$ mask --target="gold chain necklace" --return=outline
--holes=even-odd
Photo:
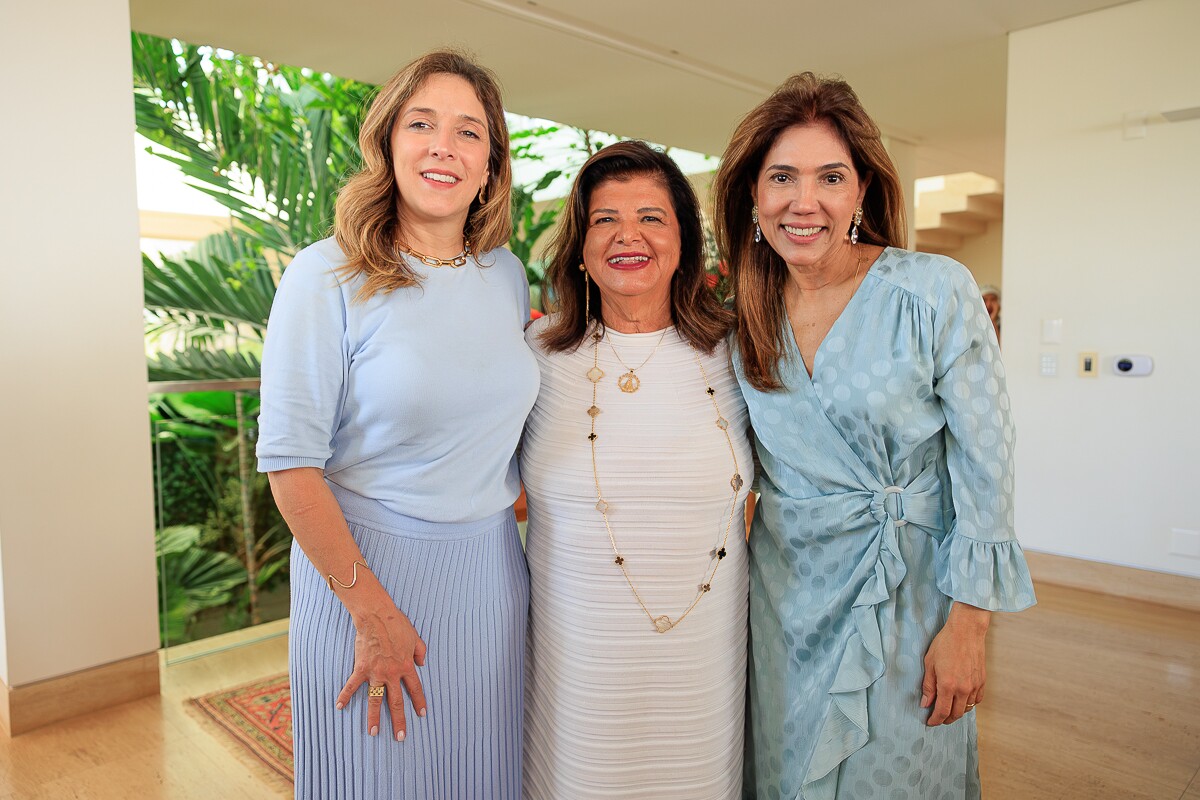
[[[405,253],[426,265],[434,268],[445,267],[458,268],[464,266],[471,255],[471,247],[468,239],[464,239],[464,249],[460,254],[450,259],[442,259],[419,253],[409,248],[403,248]]]
[[[706,570],[706,579],[699,586],[697,594],[688,607],[674,621],[667,615],[655,615],[647,606],[640,594],[617,544],[609,519],[610,505],[605,498],[599,481],[596,451],[598,436],[596,432],[596,420],[601,411],[597,404],[598,385],[605,373],[598,367],[598,349],[602,336],[598,331],[593,334],[593,367],[585,374],[593,384],[592,406],[586,411],[591,419],[591,430],[588,437],[590,444],[594,481],[597,497],[595,507],[601,514],[614,556],[614,562],[622,573],[639,605],[653,624],[657,633],[665,633],[677,626],[695,609],[705,594],[710,591],[717,570],[727,554],[726,546],[732,529],[732,524],[736,509],[738,493],[744,484],[741,476],[735,449],[728,431],[730,422],[723,417],[716,396],[699,356],[693,348],[692,352],[717,416],[715,424],[723,433],[733,461],[734,472],[729,482],[732,491],[725,533],[719,548],[709,552],[712,560],[711,571]]]
[[[631,368],[623,361],[610,338],[607,342],[617,360],[627,371],[618,377],[617,384],[621,391],[627,393],[635,393],[640,387],[640,378],[635,374],[637,370],[643,368],[657,352],[668,330],[665,327],[655,347],[637,368]]]

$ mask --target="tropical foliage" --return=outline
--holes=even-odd
[[[271,601],[286,591],[290,535],[271,498],[266,477],[253,471],[252,441],[259,400],[254,392],[213,391],[151,395],[150,403],[159,505],[160,539],[167,530],[177,532],[170,540],[179,548],[162,550],[160,564],[163,597],[163,645],[176,644],[194,637],[197,618],[210,609],[222,609],[221,625],[208,633],[259,623],[278,616]],[[208,581],[214,574],[222,579],[218,592]],[[214,570],[218,564],[236,564],[237,569]],[[189,531],[187,539],[177,531]]]
[[[207,549],[199,544],[201,532],[199,526],[173,526],[157,530],[156,552],[160,565],[160,580],[164,590],[161,619],[163,644],[183,641],[191,624],[199,612],[227,604],[233,600],[233,591],[246,582],[246,572],[237,559],[226,553]]]
[[[545,189],[562,174],[562,170],[550,170],[537,183],[527,186],[514,186],[512,193],[512,214],[515,228],[508,247],[524,263],[530,288],[532,309],[539,312],[545,311],[545,302],[542,293],[545,273],[543,264],[535,259],[534,247],[540,237],[555,224],[559,210],[558,204],[547,205],[538,210],[534,194]]]
[[[173,334],[176,347],[161,349],[150,365],[151,379],[257,377],[257,357],[280,267],[305,245],[325,236],[331,227],[337,188],[360,161],[357,141],[360,110],[375,88],[367,84],[233,54],[214,55],[210,49],[136,33],[132,34],[135,109],[138,132],[162,148],[154,153],[179,167],[192,186],[228,208],[233,222],[228,231],[206,240],[185,258],[143,258],[149,334]]]

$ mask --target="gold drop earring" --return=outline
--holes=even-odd
[[[863,210],[861,206],[858,206],[855,211],[853,219],[853,223],[850,231],[849,240],[851,245],[856,245],[859,237],[859,226],[861,225],[863,217]]]

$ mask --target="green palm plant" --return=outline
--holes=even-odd
[[[135,113],[138,132],[160,147],[154,154],[178,166],[192,187],[228,207],[233,223],[228,231],[209,237],[185,257],[143,258],[148,335],[175,334],[177,345],[150,358],[151,380],[258,377],[257,357],[281,267],[304,246],[325,236],[332,227],[336,190],[361,161],[357,143],[360,111],[374,89],[372,85],[238,55],[214,55],[211,50],[134,32],[132,39]]]
[[[209,550],[199,545],[200,529],[196,526],[174,526],[156,530],[156,555],[160,561],[160,576],[162,595],[161,635],[163,646],[182,641],[198,612],[228,604],[233,600],[233,591],[247,582],[246,569],[232,556],[226,553]]]
[[[561,200],[539,210],[535,206],[534,194],[546,188],[562,174],[562,170],[550,170],[536,183],[525,186],[514,186],[512,192],[512,213],[515,229],[509,243],[509,248],[525,266],[526,274],[530,287],[531,307],[540,312],[546,311],[542,290],[544,282],[544,265],[534,259],[534,248],[540,237],[554,225],[561,210]]]

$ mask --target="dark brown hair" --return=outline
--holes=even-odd
[[[861,244],[904,247],[907,241],[904,192],[895,168],[881,140],[879,129],[863,108],[852,88],[845,81],[804,72],[788,79],[738,123],[714,180],[715,207],[714,226],[718,247],[734,279],[737,345],[747,381],[760,392],[782,388],[777,368],[785,348],[783,324],[785,319],[784,288],[788,273],[785,262],[767,244],[753,242],[752,192],[765,156],[780,134],[794,126],[828,122],[847,146],[860,180],[867,183],[858,240]]]
[[[588,228],[590,199],[594,190],[603,183],[647,176],[660,181],[668,191],[680,228],[680,263],[671,280],[670,295],[673,321],[680,336],[701,352],[711,353],[728,332],[733,322],[732,312],[722,307],[705,280],[702,221],[699,203],[693,188],[678,166],[670,157],[641,141],[629,140],[609,145],[590,157],[580,170],[564,206],[559,227],[548,248],[549,260],[546,276],[554,294],[556,310],[539,338],[550,351],[563,351],[575,348],[584,340],[590,321],[585,318],[584,273],[579,269]],[[600,317],[601,298],[598,287],[590,281],[592,317],[603,327]]]
[[[391,137],[397,119],[404,107],[430,77],[443,74],[457,76],[469,82],[485,111],[489,142],[488,179],[483,202],[477,197],[471,203],[464,233],[477,256],[508,242],[512,229],[510,189],[512,178],[509,151],[509,136],[499,86],[493,74],[460,52],[446,50],[427,53],[404,67],[379,90],[360,128],[359,141],[363,161],[361,170],[349,179],[336,199],[335,236],[348,261],[339,271],[344,279],[362,274],[366,279],[356,299],[363,300],[382,292],[419,284],[419,278],[395,248],[399,235],[399,206],[402,201],[395,182]]]

